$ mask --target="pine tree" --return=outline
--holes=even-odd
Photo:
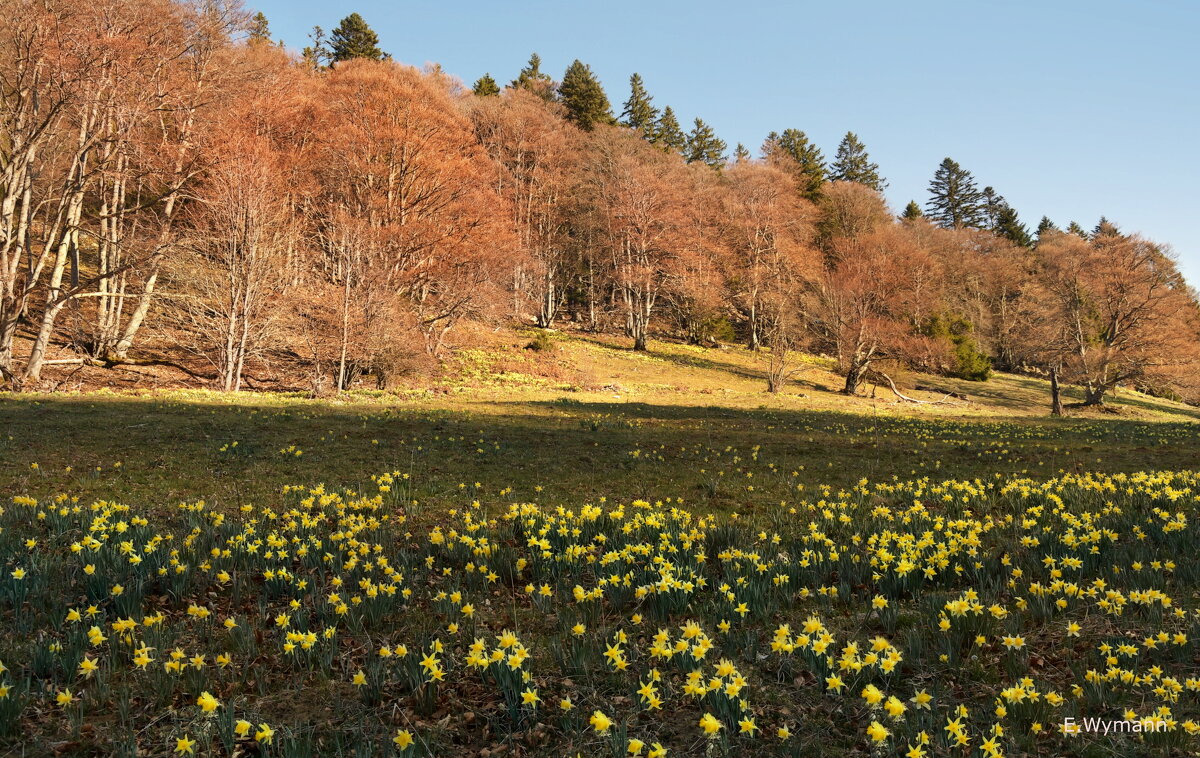
[[[270,33],[268,20],[264,13],[260,11],[255,14],[251,20],[248,32],[248,41],[252,44],[270,43]]]
[[[1059,231],[1059,229],[1049,217],[1044,215],[1041,219],[1037,227],[1036,232],[1039,242],[1046,233],[1054,231]]]
[[[333,64],[356,58],[364,58],[374,60],[381,60],[386,56],[378,46],[378,36],[358,13],[352,13],[343,19],[330,35],[331,60]]]
[[[693,130],[688,134],[685,152],[685,158],[688,163],[703,162],[713,168],[720,168],[725,161],[724,154],[727,147],[726,143],[717,137],[713,129],[699,118],[695,118]]]
[[[1085,240],[1089,239],[1088,233],[1081,225],[1074,221],[1071,221],[1067,228],[1067,232],[1075,235]]]
[[[887,182],[879,175],[879,166],[871,161],[864,145],[852,131],[847,133],[838,147],[834,162],[830,168],[830,179],[836,181],[850,181],[862,184],[880,192],[887,186]]]
[[[737,164],[750,159],[750,152],[740,141],[736,146],[734,153],[734,159]]]
[[[992,229],[996,234],[1009,240],[1018,246],[1027,247],[1032,247],[1034,243],[1024,223],[1020,222],[1017,212],[1010,206],[1006,206],[999,211],[996,223]]]
[[[645,89],[644,84],[639,74],[635,73],[630,78],[630,97],[624,104],[624,109],[621,114],[624,124],[641,132],[648,139],[653,141],[655,126],[659,113],[651,104],[652,98]]]
[[[500,90],[494,79],[487,73],[486,73],[474,83],[472,90],[475,95],[481,97],[495,96],[500,94]]]
[[[1098,222],[1094,228],[1091,235],[1092,239],[1107,236],[1120,236],[1120,231],[1117,225],[1108,220],[1105,216],[1101,216]]]
[[[598,124],[611,124],[615,121],[612,115],[609,101],[601,85],[589,66],[576,59],[567,69],[558,90],[561,101],[566,108],[568,120],[586,131],[590,131]]]
[[[993,187],[988,186],[983,189],[981,204],[985,220],[985,228],[995,230],[999,222],[1000,215],[1004,209],[1009,207],[1004,197],[995,191]]]
[[[924,215],[920,207],[915,200],[910,200],[900,217],[905,220],[913,220],[923,218]]]
[[[827,171],[824,156],[818,147],[809,141],[805,133],[797,129],[787,129],[781,134],[772,131],[764,143],[762,151],[765,158],[778,151],[791,157],[795,162],[798,171],[797,182],[801,195],[814,202],[820,198],[822,185],[826,182]]]
[[[687,139],[672,109],[668,105],[662,112],[655,129],[655,136],[653,142],[668,151],[673,151],[681,154],[687,146]]]
[[[950,158],[946,158],[939,166],[929,187],[931,197],[926,206],[927,215],[933,221],[946,228],[983,227],[986,220],[983,205],[983,195],[978,189],[973,176]]]
[[[518,76],[509,86],[515,89],[524,89],[532,92],[548,102],[555,100],[555,86],[551,77],[540,70],[541,59],[537,53],[532,53],[526,66],[519,72]]]

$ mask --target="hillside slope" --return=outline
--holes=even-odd
[[[1050,399],[1048,382],[1034,377],[998,373],[985,383],[913,373],[901,377],[901,393],[922,403],[903,402],[885,385],[866,385],[864,394],[851,398],[839,392],[842,382],[829,359],[804,354],[796,359],[797,371],[780,394],[766,393],[766,357],[735,345],[708,348],[667,341],[651,341],[648,353],[631,351],[626,340],[610,336],[554,334],[544,350],[530,349],[538,334],[533,330],[491,332],[488,345],[460,350],[447,364],[445,375],[433,388],[474,402],[566,396],[585,402],[615,400],[653,404],[820,410],[947,417],[1047,417]],[[1069,415],[1130,418],[1170,421],[1200,420],[1199,408],[1122,388],[1108,399],[1105,409],[1069,407],[1083,398],[1078,388],[1066,387],[1063,392]],[[410,388],[404,395],[428,395],[428,389]],[[966,402],[946,393],[967,397]],[[918,386],[939,391],[911,389]]]
[[[745,409],[827,410],[854,413],[883,413],[935,417],[1046,417],[1049,409],[1049,384],[1035,377],[998,373],[984,383],[910,372],[898,377],[902,394],[921,403],[903,402],[885,385],[865,384],[861,396],[849,397],[839,392],[842,382],[829,358],[798,354],[795,372],[783,391],[773,395],[765,391],[766,356],[733,344],[705,348],[674,341],[651,340],[647,353],[631,351],[628,340],[609,335],[502,328],[467,331],[437,371],[413,372],[385,391],[376,389],[374,377],[362,377],[350,394],[361,398],[417,400],[439,397],[438,406],[570,398],[583,402],[638,402],[659,405],[718,406]],[[191,389],[208,388],[205,367],[152,360],[116,367],[52,365],[46,387],[58,391]],[[1121,388],[1111,394],[1101,410],[1070,407],[1083,399],[1078,387],[1063,388],[1069,415],[1169,421],[1200,421],[1200,408]],[[256,391],[305,393],[312,382],[308,376],[281,373],[277,364],[251,369],[247,386]],[[966,402],[945,393],[966,396]]]

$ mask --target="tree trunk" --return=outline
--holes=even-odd
[[[1060,417],[1064,415],[1064,410],[1061,398],[1058,376],[1058,367],[1053,367],[1050,372],[1051,402],[1052,403],[1051,414]]]
[[[842,393],[848,395],[854,395],[865,371],[865,364],[853,363],[847,373],[845,384]]]
[[[249,335],[249,329],[250,323],[248,313],[250,305],[246,304],[246,312],[243,317],[237,350],[236,362],[234,368],[234,372],[233,391],[237,392],[241,390],[242,379]]]
[[[767,375],[767,393],[776,394],[781,390],[784,378],[784,374],[782,365],[776,365],[774,356],[768,368]]]
[[[349,336],[350,280],[348,270],[345,275],[345,280],[343,285],[341,339],[337,385],[339,391],[345,390],[348,382],[347,371],[347,357]]]
[[[62,291],[64,274],[73,252],[77,247],[78,228],[83,207],[84,195],[82,188],[76,188],[67,203],[66,219],[61,237],[56,246],[54,267],[50,279],[45,309],[42,314],[41,323],[24,370],[24,382],[36,382],[40,380],[40,373],[54,330],[56,319],[63,306],[69,301],[70,295]]]
[[[644,318],[639,318],[640,314],[633,314],[630,324],[631,335],[634,341],[633,350],[638,351],[647,351],[647,324]]]
[[[67,301],[63,300],[52,305],[48,305],[43,316],[42,323],[30,352],[24,375],[24,382],[35,382],[40,381],[40,374],[53,331],[56,318],[62,307]]]
[[[747,344],[747,350],[756,351],[760,348],[759,321],[756,307],[753,301],[750,306],[749,319],[749,332]]]
[[[120,338],[113,348],[109,357],[113,360],[122,361],[126,360],[128,352],[149,311],[157,279],[159,266],[157,259],[152,265],[151,271],[146,280],[142,292],[139,296],[137,304]]]
[[[0,310],[0,378],[6,381],[14,381],[12,353],[14,339],[18,324],[15,312],[10,316],[7,312]]]
[[[588,258],[588,276],[587,295],[588,317],[588,330],[592,332],[597,331],[596,297],[595,292],[595,277],[594,262],[590,255]]]
[[[545,278],[543,284],[543,296],[537,319],[537,327],[545,329],[552,328],[558,308],[558,294],[553,269],[547,266]]]

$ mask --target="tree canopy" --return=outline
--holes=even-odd
[[[589,66],[576,59],[567,69],[558,88],[560,100],[565,107],[567,119],[587,132],[599,124],[611,124],[615,122],[609,101],[600,83]]]
[[[378,37],[359,13],[352,13],[343,19],[331,33],[329,39],[330,57],[333,64],[357,58],[373,60],[382,60],[386,55],[378,46]]]
[[[831,180],[857,182],[878,191],[883,191],[888,183],[880,176],[878,164],[871,162],[865,146],[853,132],[847,132],[838,147],[834,162],[830,166],[829,174]]]
[[[929,185],[930,198],[925,207],[925,216],[944,227],[958,229],[970,227],[981,228],[986,225],[987,219],[984,193],[978,189],[975,179],[971,173],[963,168],[955,161],[948,157],[942,161]]]

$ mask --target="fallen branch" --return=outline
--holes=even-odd
[[[886,381],[892,391],[899,400],[916,404],[938,405],[940,404],[961,405],[963,404],[950,399],[954,393],[947,393],[941,400],[933,401],[922,400],[907,396],[900,392],[891,377],[880,370],[875,372]]]
[[[947,390],[927,385],[916,384],[913,388],[919,391],[935,392],[944,392],[951,397],[964,401],[969,401],[969,396],[964,393],[948,390]]]

